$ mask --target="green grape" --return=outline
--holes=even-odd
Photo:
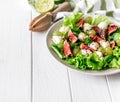
[[[52,34],[55,36],[63,36],[63,33],[59,32],[60,31],[56,31]]]
[[[105,53],[105,49],[101,47],[99,47],[98,50],[99,51],[103,53]]]
[[[88,17],[85,19],[85,23],[87,23],[91,24],[92,21],[92,17],[88,16],[90,17]]]
[[[120,46],[120,39],[118,39],[117,41],[116,39],[117,46]]]
[[[93,34],[95,35],[97,33],[93,30],[88,30],[87,33],[88,35]]]
[[[108,55],[112,55],[112,53],[113,51],[111,47],[107,47],[106,46],[105,51]]]
[[[73,55],[75,55],[81,50],[78,48],[74,48],[73,51]]]

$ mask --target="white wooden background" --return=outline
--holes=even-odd
[[[46,46],[46,32],[37,33],[33,33],[28,30],[28,26],[31,19],[37,15],[28,5],[26,0],[0,0],[0,102],[120,102],[120,74],[109,76],[100,77],[83,75],[76,71],[72,69],[68,69],[53,58],[49,52]]]

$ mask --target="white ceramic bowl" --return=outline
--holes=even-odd
[[[54,58],[60,62],[60,64],[63,64],[68,67],[79,71],[80,72],[84,74],[93,75],[99,76],[108,75],[119,73],[120,73],[120,69],[113,69],[115,68],[104,70],[99,71],[87,70],[83,70],[77,69],[73,66],[66,63],[56,55],[56,53],[50,48],[52,47],[50,47],[53,42],[52,41],[52,36],[53,32],[59,29],[63,22],[63,20],[61,20],[55,23],[55,24],[51,26],[47,33],[46,42],[47,42],[47,46],[50,52],[53,56]]]

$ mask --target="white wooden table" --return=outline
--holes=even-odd
[[[48,50],[46,46],[46,32],[37,33],[33,33],[28,30],[28,25],[32,18],[36,16],[35,12],[31,10],[27,3],[27,0],[1,0],[0,3],[0,102],[120,102],[120,74],[109,76],[100,77],[83,75],[77,71],[70,69],[62,65],[52,57]]]

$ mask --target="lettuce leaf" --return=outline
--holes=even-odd
[[[92,17],[88,16],[87,18],[86,16],[85,23],[87,23],[91,24],[92,22]]]
[[[73,65],[78,69],[84,70],[87,69],[87,63],[86,65],[87,60],[86,56],[82,55],[80,51],[79,53],[76,53],[78,54],[74,57],[71,57],[70,59],[70,57],[66,59],[66,62],[69,64]]]
[[[80,20],[83,15],[82,13],[76,13],[70,16],[71,17],[66,17],[63,22],[64,27],[65,26],[68,26],[72,29],[71,30],[79,33],[80,31],[79,27],[75,25],[77,24],[76,23]]]
[[[83,43],[87,45],[90,44],[93,40],[92,39],[88,37],[89,38],[85,38],[83,42],[85,42]]]
[[[120,68],[120,48],[116,46],[114,50],[113,49],[113,53],[114,59],[109,63],[109,67],[114,68]]]
[[[111,22],[106,16],[100,15],[96,15],[93,17],[92,24],[93,25],[97,25],[101,22],[106,22],[108,24],[112,23]]]
[[[98,55],[95,53],[93,53],[89,55],[87,59],[87,63],[88,67],[89,67],[94,70],[98,70],[102,69],[104,62],[103,64],[103,59],[100,59]]]
[[[114,41],[117,41],[120,37],[120,33],[114,33]]]
[[[108,68],[109,67],[109,63],[114,59],[114,56],[112,55],[108,55],[104,57],[104,68]]]
[[[66,17],[63,22],[63,25],[68,26],[71,24],[74,25],[78,22],[83,15],[82,13],[76,13],[70,16],[71,17]]]
[[[112,68],[120,68],[120,57],[118,60],[115,58],[109,63],[109,67]]]
[[[58,55],[58,57],[62,59],[63,57],[62,53],[61,55],[59,48],[57,47],[59,46],[53,45],[51,47],[54,52]]]
[[[114,50],[113,51],[113,55],[117,58],[119,58],[120,56],[120,48],[116,46]]]

